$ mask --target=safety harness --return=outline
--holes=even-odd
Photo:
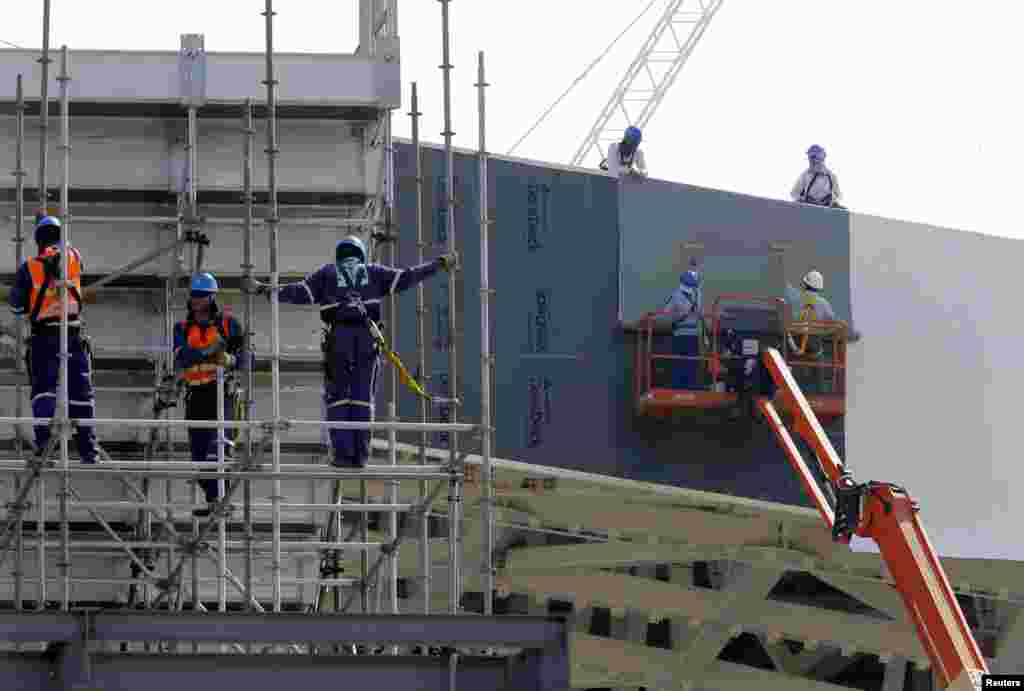
[[[46,294],[54,277],[58,275],[62,257],[58,249],[55,253],[45,260],[39,257],[31,258],[43,264],[44,270],[44,279],[30,313],[29,322],[34,335],[36,327],[41,326],[38,319]],[[91,371],[92,355],[91,342],[80,327],[78,327],[78,335]],[[30,386],[33,382],[32,354],[31,341],[28,342],[24,354],[24,362]],[[82,305],[82,300],[78,291],[74,286],[69,284],[67,288],[72,298]]]
[[[834,188],[833,179],[830,173],[826,171],[824,173],[816,171],[813,175],[810,180],[801,193],[801,200],[805,202],[830,206],[833,204],[833,190]],[[822,201],[812,200],[807,196],[812,188],[817,179],[824,175],[829,182],[829,193]]]
[[[428,401],[432,401],[434,397],[426,392],[407,370],[396,353],[389,348],[378,325],[371,319],[361,296],[353,284],[347,273],[339,271],[349,289],[345,296],[356,309],[361,320],[368,329],[372,337],[380,350],[394,366],[398,372],[400,381],[416,395]],[[329,381],[333,381],[334,377],[330,350],[331,336],[337,320],[325,318],[329,325],[329,329],[324,329],[321,347],[324,357],[325,374]],[[343,306],[339,304],[335,308]]]

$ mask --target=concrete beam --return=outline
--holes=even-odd
[[[886,662],[882,691],[904,691],[905,682],[908,662],[905,658],[899,657],[895,657]]]
[[[750,606],[763,602],[784,572],[782,569],[770,570],[755,569],[745,564],[733,564],[724,577],[723,592],[718,594],[716,620],[704,626],[702,635],[692,641],[682,653],[685,665],[693,670],[694,679],[700,682],[713,665],[721,651],[731,639],[741,632],[733,622],[745,621]]]
[[[717,691],[738,691],[753,688],[763,691],[840,691],[838,686],[741,665],[714,660],[702,673],[703,677],[698,683],[694,678],[693,668],[686,665],[677,652],[643,646],[606,638],[574,634],[572,688],[614,687],[667,689],[680,690],[713,689]]]
[[[763,569],[750,569],[752,582],[749,592],[762,592],[759,598],[744,598],[740,605],[734,606],[735,595],[707,589],[681,587],[674,584],[625,576],[576,570],[565,573],[506,574],[503,579],[512,589],[527,592],[536,600],[565,599],[574,601],[577,607],[594,606],[608,607],[614,616],[623,617],[628,609],[643,610],[651,621],[666,618],[694,621],[699,624],[714,622],[723,625],[726,629],[764,633],[774,638],[802,641],[832,641],[848,648],[875,654],[901,654],[924,665],[927,658],[912,626],[847,613],[764,599],[781,572],[767,567]]]

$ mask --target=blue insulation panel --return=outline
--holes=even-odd
[[[621,185],[608,177],[491,158],[488,165],[491,227],[491,346],[495,359],[492,408],[496,427],[495,452],[498,457],[747,497],[810,506],[769,429],[762,424],[713,420],[664,421],[635,417],[633,397],[634,336],[623,331],[620,318],[632,319],[665,303],[689,257],[696,255],[705,271],[708,293],[747,292],[783,297],[786,283],[796,285],[805,271],[815,267],[826,276],[826,291],[840,318],[850,319],[848,215],[839,211],[811,208],[653,180]],[[456,240],[463,264],[457,291],[460,420],[479,420],[480,401],[479,214],[478,164],[474,156],[456,155]],[[426,283],[428,384],[433,391],[444,392],[448,366],[446,347],[447,276],[441,275]],[[423,230],[429,259],[442,251],[445,238],[444,152],[423,148]],[[416,261],[416,185],[412,148],[404,142],[396,147],[400,265]],[[415,290],[401,296],[397,345],[411,372],[416,369]],[[398,413],[409,420],[419,415],[416,398],[402,390]],[[844,442],[840,424],[829,431],[842,455]],[[442,420],[444,411],[434,410],[433,420]]]

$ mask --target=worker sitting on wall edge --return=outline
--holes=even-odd
[[[626,129],[622,140],[609,145],[606,159],[602,163],[601,168],[617,178],[621,178],[626,175],[636,177],[647,177],[647,169],[644,154],[639,146],[642,139],[642,134],[639,128],[632,126]]]
[[[32,413],[35,418],[52,418],[56,412],[60,365],[62,305],[59,288],[64,284],[68,295],[68,358],[67,366],[69,415],[74,420],[94,419],[95,397],[91,379],[91,346],[82,328],[81,304],[95,302],[95,291],[81,289],[81,279],[84,264],[79,250],[67,244],[68,277],[62,279],[63,265],[60,219],[42,213],[36,216],[35,238],[39,255],[27,259],[18,269],[8,301],[15,318],[26,318],[32,332],[24,355],[30,385]],[[76,426],[75,439],[81,461],[90,465],[97,460],[96,434],[93,426]],[[50,441],[51,431],[49,425],[36,425],[34,431],[37,458],[41,457]]]
[[[381,298],[406,291],[435,274],[439,269],[450,270],[455,264],[455,256],[447,255],[411,268],[400,268],[368,263],[365,247],[359,238],[351,236],[337,242],[334,262],[322,266],[300,282],[279,287],[279,302],[300,305],[322,305],[320,315],[325,327],[322,344],[325,371],[324,398],[328,421],[372,422],[374,418],[374,401],[381,360],[380,344],[373,336],[369,322],[377,324],[381,321]],[[331,429],[330,435],[334,467],[359,468],[366,466],[370,452],[370,430]],[[253,281],[247,289],[270,296],[270,286]]]
[[[175,366],[186,386],[185,412],[187,420],[218,420],[218,405],[224,406],[224,420],[233,420],[235,390],[234,371],[252,365],[244,351],[245,333],[237,320],[224,314],[216,302],[218,287],[215,277],[209,273],[198,273],[191,278],[191,292],[186,319],[176,323],[174,331]],[[217,428],[190,428],[189,434],[192,462],[214,462],[218,461]],[[222,496],[219,479],[204,479],[199,481],[209,507],[192,512],[197,517],[208,516]],[[217,367],[225,368],[225,398],[218,401],[217,378]],[[225,430],[225,460],[230,459],[236,430]]]
[[[794,201],[806,204],[839,208],[846,208],[841,205],[841,193],[836,174],[825,166],[826,153],[823,147],[813,144],[806,152],[808,159],[808,167],[798,178],[791,191],[791,197]]]

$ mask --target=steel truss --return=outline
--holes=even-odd
[[[668,0],[665,10],[594,123],[570,162],[571,166],[581,166],[590,154],[596,154],[597,161],[602,160],[610,143],[619,141],[626,127],[632,125],[644,129],[677,77],[724,0]]]
[[[172,419],[165,399],[174,356],[169,350],[159,354],[154,380],[154,416],[150,419],[99,418],[72,421],[68,388],[69,339],[67,288],[60,284],[62,305],[58,409],[53,419],[24,416],[21,385],[16,386],[16,416],[0,417],[0,425],[49,425],[53,433],[48,447],[32,455],[19,444],[15,459],[0,460],[0,473],[14,474],[14,494],[0,523],[0,565],[12,560],[16,611],[24,609],[26,583],[38,583],[34,618],[16,624],[0,613],[0,638],[18,641],[69,641],[55,630],[35,630],[37,623],[101,640],[99,621],[150,622],[117,634],[121,640],[169,641],[175,651],[179,642],[214,640],[202,631],[226,631],[229,587],[237,592],[248,611],[262,614],[268,608],[256,597],[255,586],[269,581],[275,626],[271,643],[288,645],[292,652],[320,652],[318,642],[329,629],[312,624],[281,636],[283,583],[310,584],[319,588],[313,611],[347,612],[358,593],[364,616],[375,609],[369,598],[382,572],[388,574],[390,615],[398,615],[398,549],[407,531],[398,531],[398,513],[419,519],[420,565],[426,615],[430,611],[431,566],[427,517],[441,490],[448,488],[449,612],[460,612],[459,533],[466,452],[458,453],[457,434],[483,435],[483,453],[489,464],[492,430],[487,404],[483,423],[429,422],[426,405],[416,423],[396,419],[397,379],[393,380],[387,420],[368,423],[292,419],[282,416],[278,249],[280,224],[368,224],[391,231],[395,197],[390,112],[382,119],[385,152],[382,203],[371,218],[281,219],[277,199],[277,129],[272,0],[266,0],[266,54],[268,201],[266,218],[254,219],[253,166],[256,133],[251,100],[241,104],[244,216],[240,219],[202,218],[198,208],[197,110],[205,101],[205,61],[201,36],[182,37],[183,106],[187,108],[187,163],[177,218],[84,217],[76,220],[136,220],[173,226],[176,239],[89,286],[97,290],[164,254],[178,254],[164,285],[165,339],[170,343],[179,274],[203,269],[206,224],[227,223],[244,225],[242,274],[246,284],[254,275],[253,234],[256,224],[267,227],[270,247],[272,416],[266,420],[253,419],[255,372],[248,368],[240,419],[225,421],[222,407],[217,422]],[[309,426],[330,429],[365,429],[388,432],[388,464],[348,470],[282,463],[281,440],[292,429]],[[190,590],[192,611],[207,612],[200,596],[201,584],[216,582],[219,617],[147,619],[92,618],[85,634],[71,619],[73,583],[130,585],[129,606],[182,612]],[[115,461],[100,447],[101,461],[95,465],[71,466],[68,444],[74,426],[143,428],[151,432],[141,461]],[[67,203],[70,175],[68,50],[63,46],[59,65],[62,174],[60,191],[61,243],[71,242],[72,217]],[[483,54],[479,66],[483,317],[484,391],[490,391],[488,316],[486,165],[483,134]],[[214,427],[218,430],[218,461],[199,464],[173,460],[171,430]],[[16,237],[16,270],[23,260],[25,199],[23,162],[25,104],[20,75],[17,85]],[[73,554],[122,555],[131,563],[132,577],[110,578],[72,576]],[[442,3],[445,44],[445,120],[449,191],[449,251],[454,252],[454,200],[451,143],[447,0]],[[197,479],[218,478],[224,491],[208,519],[192,518],[190,531],[183,531],[173,512],[199,507]],[[334,482],[332,503],[285,503],[281,483],[296,480]],[[284,513],[328,514],[319,540],[285,540],[281,532]],[[45,207],[49,0],[45,0],[39,189]],[[123,486],[128,498],[113,500],[84,499],[75,481],[97,477]],[[323,564],[318,576],[282,576],[282,554],[319,554]],[[397,466],[396,432],[422,433],[420,464]],[[69,515],[75,509],[85,509],[108,539],[72,539]],[[425,437],[428,432],[452,432],[451,454],[443,463],[427,464]],[[49,608],[47,557],[57,550],[62,618],[41,612]],[[487,614],[491,609],[493,522],[489,493],[485,501]],[[342,550],[361,552],[362,566],[359,578],[339,578],[337,564]],[[397,39],[396,2],[388,1],[375,40]],[[369,541],[366,521],[370,512],[388,514],[386,541]],[[127,537],[103,513],[126,510],[138,513],[132,536]],[[400,642],[404,617],[391,617],[394,628],[376,629],[370,640]],[[457,400],[454,308],[450,328],[450,400]],[[389,481],[388,503],[368,502],[366,481]],[[268,640],[242,631],[229,636],[238,652],[254,652],[250,644]],[[245,293],[246,351],[253,350],[253,294]],[[400,503],[396,484],[402,480],[420,483],[418,499]],[[342,502],[341,481],[360,480],[360,503]],[[242,539],[228,539],[236,495],[242,506]],[[449,643],[464,639],[490,646],[512,634],[454,635]],[[273,486],[269,504],[254,501],[252,482],[270,480]],[[271,557],[271,577],[259,584],[254,573],[256,555]],[[183,480],[193,482],[191,502],[175,501],[171,483]],[[270,513],[270,539],[256,536],[253,515]],[[240,431],[235,459],[225,458],[226,430]],[[348,535],[342,535],[342,512],[359,512],[362,518]],[[59,515],[59,540],[47,536],[48,511]],[[25,571],[28,550],[34,550],[39,572],[34,580]],[[228,565],[228,556],[244,557],[244,572],[239,579]],[[418,288],[418,333],[423,334],[423,287]],[[215,564],[216,577],[203,577],[198,566],[204,560]],[[21,366],[24,335],[19,327],[16,336],[16,363]],[[47,481],[60,482],[57,500],[47,500]],[[224,394],[224,369],[217,368],[218,393]],[[418,214],[417,227],[420,260],[424,249]],[[34,518],[36,534],[26,535],[26,521]],[[155,491],[154,480],[166,483],[163,497]],[[417,134],[417,185],[422,206]],[[359,621],[348,616],[346,625],[358,631]],[[323,597],[334,592],[333,608]],[[69,255],[63,253],[65,277]],[[393,299],[388,313],[396,315]]]

